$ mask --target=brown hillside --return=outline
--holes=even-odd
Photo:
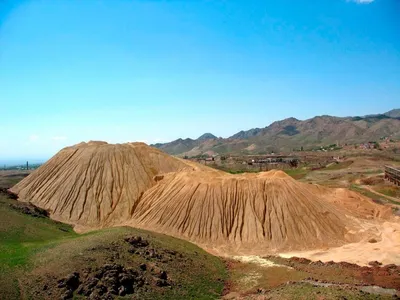
[[[133,143],[112,145],[104,142],[89,142],[76,145],[62,150],[44,165],[18,184],[12,188],[12,192],[18,194],[21,200],[29,201],[42,208],[49,210],[53,218],[65,222],[93,228],[119,223],[130,218],[131,214],[142,194],[156,183],[154,176],[170,172],[181,170],[189,167],[189,165],[158,150],[141,143]]]

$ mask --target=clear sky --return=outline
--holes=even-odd
[[[33,1],[0,0],[0,90],[1,118],[0,161],[15,159],[46,159],[65,146],[88,140],[105,140],[109,142],[144,141],[148,143],[173,140],[179,137],[197,137],[207,131],[219,136],[227,137],[243,129],[268,126],[273,121],[293,116],[302,119],[324,114],[342,116],[378,113],[400,107],[400,0],[355,1],[341,0],[326,0],[202,1],[198,0],[130,1],[53,0]]]

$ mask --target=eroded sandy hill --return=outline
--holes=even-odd
[[[342,245],[347,242],[357,241],[365,235],[360,234],[359,220],[369,220],[390,215],[389,209],[384,209],[354,192],[329,189],[314,185],[298,182],[281,171],[273,171],[255,174],[232,175],[221,173],[201,171],[203,172],[182,172],[169,174],[158,184],[144,194],[131,219],[129,225],[150,229],[188,239],[209,248],[222,249],[227,252],[258,253],[274,252],[286,249],[312,249]]]
[[[194,169],[181,160],[172,157],[158,150],[141,143],[118,144],[114,145],[103,142],[80,143],[80,144],[63,149],[44,165],[10,190],[19,195],[20,200],[29,201],[42,208],[49,210],[54,219],[88,228],[95,228],[118,224],[130,218],[138,202],[145,191],[156,184],[157,175],[189,168]]]
[[[338,246],[368,238],[379,233],[364,225],[369,222],[379,222],[390,215],[390,209],[376,204],[359,194],[342,189],[330,189],[315,185],[298,182],[279,170],[255,174],[232,175],[175,158],[141,143],[111,145],[103,142],[88,142],[65,148],[44,165],[11,189],[24,201],[30,201],[42,208],[49,210],[54,219],[77,225],[74,229],[81,231],[110,226],[128,225],[164,233],[192,241],[215,253],[265,254],[271,252],[304,250]]]

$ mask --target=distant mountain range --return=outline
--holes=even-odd
[[[359,117],[337,117],[325,115],[312,118],[304,121],[294,118],[290,118],[275,122],[264,128],[255,128],[245,131],[241,131],[228,138],[218,138],[214,135],[210,133],[206,133],[194,140],[189,138],[176,140],[168,143],[159,143],[152,146],[160,149],[170,154],[182,156],[194,156],[206,154],[210,155],[230,153],[243,154],[262,154],[280,151],[289,151],[303,147],[304,149],[335,144],[352,144],[363,143],[371,141],[378,141],[384,137],[389,137],[393,139],[400,139],[400,109],[395,109],[383,114],[370,115]]]

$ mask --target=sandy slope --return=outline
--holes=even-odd
[[[133,210],[145,191],[156,184],[155,176],[192,167],[180,160],[172,157],[158,150],[141,143],[135,143],[111,145],[103,142],[88,142],[63,149],[44,165],[18,184],[12,188],[12,192],[17,193],[22,201],[30,201],[36,205],[50,211],[53,218],[65,222],[91,228],[95,228],[117,224],[130,218]]]
[[[231,175],[223,173],[201,171],[203,172],[188,172],[170,173],[158,184],[147,191],[127,224],[137,227],[147,228],[193,241],[213,252],[220,254],[263,254],[293,249],[313,249],[323,247],[332,247],[359,240],[374,233],[363,229],[360,225],[359,219],[371,220],[389,216],[390,209],[380,207],[359,194],[343,189],[335,190],[298,182],[279,170],[255,174]]]

